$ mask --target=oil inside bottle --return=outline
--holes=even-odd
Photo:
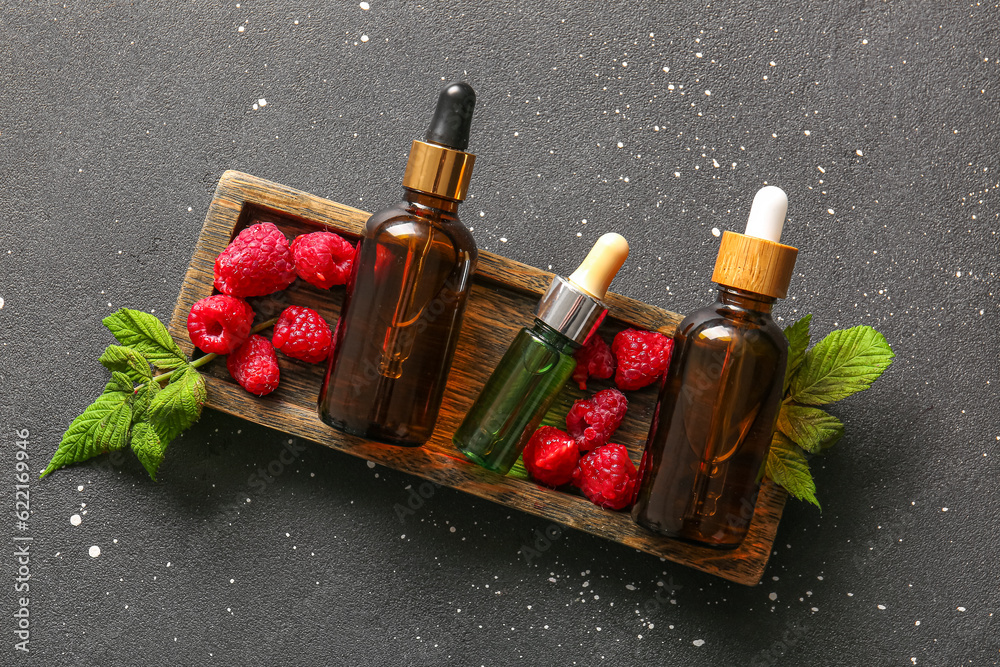
[[[788,342],[769,315],[774,299],[723,287],[716,303],[685,318],[675,338],[675,356],[662,389],[658,413],[654,420],[640,467],[641,485],[632,516],[639,524],[661,534],[719,547],[736,547],[747,533],[780,402]]]
[[[456,217],[457,203],[407,190],[405,201],[372,217],[357,251],[354,272],[338,328],[334,352],[320,399],[320,416],[325,422],[348,433],[395,444],[418,445],[428,440],[433,429],[457,340],[476,254],[473,238]]]

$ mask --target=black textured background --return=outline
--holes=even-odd
[[[0,490],[12,525],[15,429],[29,429],[32,469],[41,471],[70,420],[99,392],[106,379],[95,359],[110,340],[99,320],[122,305],[169,316],[216,182],[231,167],[369,210],[396,200],[409,141],[421,136],[442,82],[466,78],[480,93],[471,145],[479,160],[463,216],[482,248],[565,273],[603,231],[621,231],[634,247],[615,290],[684,313],[710,300],[716,228],[741,230],[753,193],[765,183],[783,186],[791,199],[785,240],[801,249],[790,297],[776,311],[784,323],[810,312],[817,337],[844,325],[870,324],[886,334],[897,362],[871,390],[834,406],[848,434],[828,456],[813,463],[824,511],[790,501],[763,583],[749,589],[568,530],[531,566],[518,553],[547,523],[444,489],[402,524],[394,511],[415,479],[309,443],[274,482],[250,484],[251,475],[277,458],[289,437],[211,411],[172,446],[155,485],[134,460],[98,460],[31,483],[30,655],[15,652],[14,527],[4,527],[0,663],[51,665],[397,665],[618,664],[711,665],[990,665],[998,663],[998,329],[997,267],[1000,208],[1000,11],[994,3],[849,1],[796,3],[387,2],[248,2],[0,2],[0,402]]]

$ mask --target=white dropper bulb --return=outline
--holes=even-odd
[[[746,226],[745,235],[779,243],[787,210],[787,197],[784,191],[775,186],[766,186],[757,192],[754,198]]]

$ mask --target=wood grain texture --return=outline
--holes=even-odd
[[[764,573],[786,498],[785,492],[768,481],[762,486],[747,538],[736,550],[717,550],[659,537],[635,525],[627,512],[604,511],[578,494],[549,489],[522,479],[497,475],[469,462],[451,444],[451,436],[519,328],[531,322],[533,308],[552,278],[552,274],[481,250],[465,320],[434,436],[421,448],[394,447],[343,434],[325,425],[317,416],[316,403],[325,368],[280,356],[281,386],[271,395],[261,398],[250,395],[231,380],[221,360],[205,365],[209,407],[535,515],[746,585],[755,585]],[[288,237],[327,228],[356,241],[369,213],[231,170],[221,177],[175,307],[169,329],[187,354],[197,354],[186,334],[185,320],[193,303],[213,293],[213,261],[237,232],[250,223],[273,221]],[[674,334],[680,315],[610,292],[606,300],[611,310],[600,330],[608,341],[617,331],[633,326]],[[323,291],[298,280],[287,290],[271,296],[249,299],[261,321],[278,315],[288,304],[306,305],[319,311],[333,324],[339,312],[343,287]],[[654,387],[629,393],[629,411],[613,440],[627,447],[634,462],[639,462],[656,398]],[[573,402],[584,395],[572,382],[560,395],[545,421],[559,423]],[[607,382],[590,382],[591,391],[609,386]]]

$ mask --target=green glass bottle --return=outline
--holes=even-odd
[[[467,457],[485,468],[503,474],[510,470],[551,405],[575,369],[576,363],[573,354],[598,327],[608,309],[601,302],[611,281],[628,256],[628,243],[619,234],[609,233],[599,239],[582,264],[568,279],[556,276],[537,308],[534,326],[521,329],[454,435],[453,442]]]

